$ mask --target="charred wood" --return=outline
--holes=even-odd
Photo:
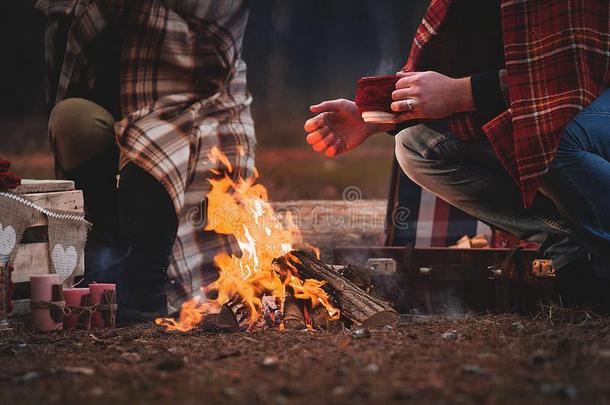
[[[287,255],[287,259],[297,270],[301,278],[322,280],[327,283],[324,287],[332,290],[331,294],[336,297],[343,317],[358,325],[363,325],[369,327],[378,327],[397,323],[398,313],[385,301],[370,294],[343,276],[329,265],[325,264],[311,255],[301,251],[294,251]]]
[[[285,300],[284,305],[284,316],[283,323],[285,328],[291,330],[301,330],[307,328],[304,316],[302,307],[299,305],[298,300],[291,296],[287,296]]]

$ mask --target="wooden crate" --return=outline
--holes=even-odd
[[[15,308],[12,315],[20,315],[29,312],[29,300],[22,299],[24,292],[29,291],[27,284],[31,275],[47,274],[51,272],[50,256],[48,242],[48,225],[46,219],[42,219],[25,231],[21,242],[17,249],[12,279],[18,293],[14,302]],[[82,191],[75,190],[74,181],[58,180],[23,180],[21,186],[14,191],[42,208],[80,213],[84,213],[84,204]],[[72,276],[78,276],[84,274],[84,260],[80,260]],[[67,286],[73,282],[73,278],[68,278],[63,285]]]

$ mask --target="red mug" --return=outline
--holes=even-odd
[[[364,77],[358,81],[355,102],[358,107],[364,121],[374,123],[392,123],[392,120],[395,116],[395,112],[391,111],[392,95],[399,77],[395,75],[384,75],[386,76]]]

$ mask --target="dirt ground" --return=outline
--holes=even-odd
[[[346,329],[340,332],[284,332],[270,331],[253,334],[243,333],[216,335],[194,331],[187,333],[167,333],[155,324],[106,330],[36,333],[20,330],[0,336],[0,404],[38,403],[53,404],[244,403],[284,404],[361,403],[558,403],[610,403],[610,320],[593,316],[586,312],[546,308],[538,316],[525,318],[517,315],[466,315],[451,318],[403,316],[397,327],[371,331],[370,337],[360,337]]]

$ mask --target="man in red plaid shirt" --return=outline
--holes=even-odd
[[[403,170],[413,181],[475,217],[526,240],[539,242],[541,253],[552,260],[558,273],[563,302],[582,303],[594,296],[598,299],[605,296],[610,276],[610,169],[610,93],[607,89],[610,78],[610,1],[595,0],[433,0],[415,36],[409,58],[394,91],[392,108],[396,113],[393,124],[364,123],[354,102],[346,100],[332,100],[310,107],[317,116],[306,122],[307,140],[315,150],[331,156],[353,149],[374,133],[387,132],[396,134],[396,156]]]

